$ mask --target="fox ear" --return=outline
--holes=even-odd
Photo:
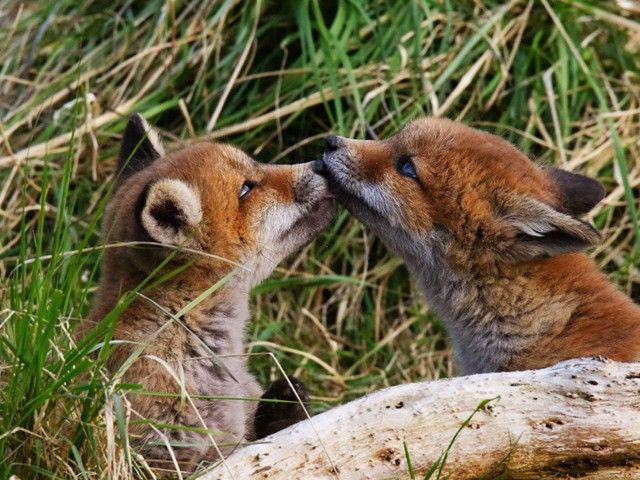
[[[525,198],[512,200],[504,207],[502,220],[506,222],[506,236],[511,239],[506,248],[506,255],[516,261],[526,261],[551,256],[580,251],[598,243],[600,239],[599,233],[589,224],[559,211],[548,205],[532,198]]]
[[[156,130],[151,127],[141,115],[136,113],[131,116],[126,126],[124,131],[120,149],[118,167],[121,180],[147,167],[157,159],[163,156],[165,152]]]
[[[194,229],[202,219],[202,211],[200,198],[196,190],[183,181],[175,179],[164,179],[147,185],[141,196],[139,217],[143,228],[151,238],[160,243],[170,245],[183,245],[188,240]]]
[[[580,215],[588,212],[599,202],[603,199],[606,193],[604,186],[598,181],[589,177],[554,168],[548,168],[548,173],[560,189],[562,206],[570,213],[574,215]]]

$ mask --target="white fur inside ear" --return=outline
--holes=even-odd
[[[140,118],[148,139],[154,149],[158,154],[159,158],[165,155],[164,147],[162,143],[156,130],[148,124],[148,122],[140,114]]]
[[[551,232],[558,231],[566,234],[582,241],[589,243],[597,242],[599,236],[595,230],[583,222],[559,211],[548,205],[540,201],[530,198],[525,198],[514,202],[510,207],[512,212],[506,216],[506,220],[513,226],[525,234],[531,237],[543,238]]]
[[[546,221],[534,219],[518,219],[511,222],[513,226],[517,228],[527,235],[534,237],[542,237],[546,234],[556,229]]]
[[[202,209],[199,195],[196,190],[183,181],[175,179],[163,179],[151,185],[141,216],[142,225],[150,236],[160,243],[177,245],[182,244],[187,240],[190,227],[196,226],[202,219]]]

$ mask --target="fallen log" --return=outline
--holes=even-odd
[[[390,387],[330,410],[237,451],[203,476],[201,480],[246,479],[364,479],[409,478],[409,460],[416,478],[422,479],[432,466],[448,478],[459,480],[485,478],[538,479],[551,478],[610,479],[640,479],[640,363],[630,364],[618,363],[599,358],[569,360],[544,370],[485,374]]]

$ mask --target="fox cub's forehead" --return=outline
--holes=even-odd
[[[394,138],[396,145],[416,155],[425,153],[424,150],[435,148],[451,148],[455,147],[455,143],[461,139],[467,132],[460,128],[458,124],[442,118],[432,118],[428,117],[414,120],[406,125]]]
[[[438,159],[455,164],[463,163],[468,164],[475,164],[490,171],[494,169],[500,170],[505,169],[510,170],[512,174],[532,173],[537,170],[534,164],[511,143],[500,137],[487,132],[472,128],[463,124],[445,119],[427,117],[415,120],[407,125],[397,136],[409,153],[430,157],[436,155]]]
[[[165,174],[178,176],[196,185],[200,185],[204,187],[211,186],[211,183],[233,184],[242,179],[249,178],[259,174],[260,165],[242,151],[230,145],[209,143],[200,143],[185,148],[176,152],[171,155],[163,169]]]
[[[556,189],[548,177],[539,167],[507,140],[487,132],[445,119],[425,117],[415,120],[406,125],[397,135],[398,149],[405,150],[404,154],[417,156],[419,161],[424,161],[437,171],[447,170],[449,174],[445,178],[464,179],[455,184],[461,187],[472,185],[478,186],[483,185],[490,191],[500,188],[508,188],[521,193],[542,195],[546,200],[553,196]],[[437,176],[429,178],[432,183],[438,180]]]
[[[200,144],[196,144],[186,149],[182,154],[196,160],[200,169],[204,171],[217,171],[229,174],[236,173],[240,175],[254,173],[258,168],[258,164],[241,150],[233,146],[225,144],[205,143]]]

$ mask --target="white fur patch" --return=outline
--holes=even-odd
[[[506,220],[513,226],[529,236],[538,237],[543,237],[552,231],[561,230],[569,232],[573,232],[578,227],[582,227],[581,222],[533,198],[516,199],[509,208],[513,211],[505,216]]]
[[[520,230],[524,233],[530,236],[535,237],[542,237],[546,234],[556,229],[547,222],[543,220],[537,219],[531,219],[516,219],[511,221],[512,225]]]
[[[289,205],[275,204],[267,209],[261,222],[261,236],[263,242],[270,242],[277,238],[291,228],[294,223],[299,219],[304,212],[298,205],[294,204]]]
[[[165,156],[165,151],[162,143],[157,132],[154,128],[149,125],[145,118],[140,115],[139,117],[142,121],[142,125],[146,133],[147,138],[156,152],[157,152],[159,157]]]
[[[547,246],[545,252],[556,254],[563,252],[579,250],[598,242],[600,237],[596,230],[584,222],[565,214],[538,200],[531,198],[514,199],[508,207],[512,211],[504,217],[512,226],[532,237],[545,237],[551,232],[555,231],[562,232],[566,239],[571,239],[567,245],[554,246],[552,241]]]
[[[198,192],[186,183],[176,179],[163,179],[153,184],[150,188],[141,217],[142,224],[150,236],[160,243],[178,245],[186,241],[188,233],[184,227],[177,230],[171,226],[161,224],[151,213],[153,208],[170,202],[181,212],[188,227],[195,227],[202,219],[202,210],[200,198]]]

